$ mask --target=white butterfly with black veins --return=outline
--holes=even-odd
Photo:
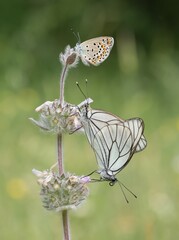
[[[123,120],[116,116],[110,113],[100,110],[94,110],[90,108],[88,101],[86,101],[86,104],[83,104],[80,109],[80,119],[88,140],[96,156],[97,161],[99,170],[96,172],[100,174],[101,180],[109,181],[110,185],[114,185],[117,180],[115,175],[121,171],[130,161],[134,153],[144,150],[147,144],[147,142],[143,134],[144,128],[144,123],[142,119],[138,118],[134,118],[127,120]]]
[[[85,65],[89,65],[91,64],[95,66],[97,66],[103,62],[107,59],[114,44],[114,39],[111,37],[106,36],[102,37],[99,37],[90,39],[81,43],[77,43],[74,49],[75,49],[76,52],[80,57],[82,61]]]

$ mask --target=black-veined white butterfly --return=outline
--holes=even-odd
[[[96,156],[97,162],[99,168],[96,172],[100,174],[101,180],[109,181],[109,185],[114,185],[116,181],[118,181],[115,175],[121,171],[130,161],[134,153],[141,151],[147,146],[147,142],[143,134],[144,128],[144,123],[142,119],[138,118],[133,118],[128,120],[124,120],[110,113],[100,110],[95,110],[91,109],[87,99],[86,104],[80,105],[80,119],[88,140]]]

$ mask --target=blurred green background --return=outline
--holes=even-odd
[[[72,240],[86,239],[141,240],[158,240],[179,239],[179,153],[178,149],[179,135],[179,99],[178,95],[179,87],[179,33],[178,28],[179,18],[178,11],[179,3],[175,1],[137,1],[121,0],[115,1],[75,0],[58,1],[38,0],[16,0],[12,1],[0,1],[0,106],[1,118],[0,131],[1,135],[0,144],[0,216],[0,239],[13,240],[19,239],[34,240],[62,239],[61,219],[59,215],[48,212],[42,208],[39,198],[39,187],[31,171],[34,168],[41,170],[49,168],[56,160],[56,136],[43,133],[28,120],[29,116],[38,119],[34,109],[47,100],[53,100],[59,97],[59,79],[61,68],[58,58],[60,52],[64,51],[65,45],[70,44],[73,48],[77,41],[71,30],[80,33],[81,41],[100,36],[114,36],[115,44],[108,59],[98,67],[86,67],[81,63],[69,72],[65,88],[66,101],[77,104],[85,99],[74,84],[77,80],[84,87],[84,80],[88,78],[88,89],[89,95],[94,101],[92,107],[106,110],[126,119],[137,116],[143,118],[145,122],[145,135],[148,141],[148,146],[145,151],[135,155],[130,163],[122,172],[118,174],[118,178],[137,195],[138,199],[133,198],[127,191],[126,195],[131,203],[126,203],[118,185],[110,188],[107,183],[94,184],[90,185],[90,195],[88,201],[79,209],[70,213]],[[97,168],[94,155],[84,135],[75,135],[65,136],[64,145],[65,169],[80,175],[88,173]]]

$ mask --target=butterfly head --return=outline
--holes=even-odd
[[[99,171],[98,172],[100,175],[101,180],[104,181],[109,181],[109,185],[112,186],[118,181],[116,177],[115,176],[112,171],[105,169]]]
[[[87,121],[85,120],[89,118],[91,114],[91,110],[90,103],[91,103],[94,101],[90,98],[85,99],[84,101],[77,105],[77,107],[79,111],[79,115],[81,122],[85,123]]]
[[[80,42],[77,42],[75,48],[74,46],[74,51],[79,55],[81,55],[82,51],[82,49],[80,45]]]

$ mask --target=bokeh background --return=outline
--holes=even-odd
[[[29,117],[38,118],[34,109],[47,100],[53,100],[59,97],[59,79],[61,68],[58,57],[68,43],[74,47],[77,41],[71,30],[80,33],[81,41],[100,36],[114,36],[115,44],[108,59],[98,67],[86,67],[81,63],[74,69],[69,72],[65,88],[66,101],[77,104],[85,99],[74,84],[77,80],[84,89],[84,80],[88,78],[88,89],[89,95],[94,101],[92,107],[106,110],[126,119],[137,116],[143,118],[145,122],[145,135],[148,141],[148,146],[145,151],[135,155],[129,165],[118,175],[119,179],[137,195],[138,199],[133,198],[127,191],[126,195],[131,203],[126,203],[118,185],[110,188],[107,183],[94,184],[90,185],[90,195],[88,201],[79,209],[70,213],[72,240],[84,239],[89,240],[95,239],[112,240],[158,240],[179,239],[179,145],[179,96],[179,33],[178,28],[179,18],[178,11],[179,3],[175,1],[138,1],[120,0],[116,1],[98,0],[55,1],[41,0],[16,0],[12,1],[1,1],[0,8],[0,156],[0,239],[13,240],[19,239],[34,240],[62,239],[61,218],[58,214],[51,213],[42,208],[39,196],[39,187],[31,171],[34,168],[41,170],[47,169],[56,162],[56,136],[43,133],[28,120]],[[65,136],[64,145],[65,169],[80,175],[88,173],[97,168],[95,158],[84,135],[75,135]]]

